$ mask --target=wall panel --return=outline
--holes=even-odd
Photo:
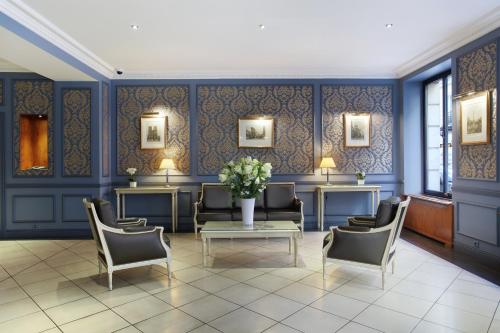
[[[110,130],[111,118],[109,100],[109,86],[107,83],[103,83],[101,92],[102,96],[102,159],[102,177],[110,177]]]
[[[273,174],[310,174],[314,173],[313,102],[313,87],[309,85],[201,85],[197,87],[198,125],[198,175],[217,175],[225,162],[247,156],[251,156],[272,164],[273,168]],[[238,118],[252,115],[272,116],[275,121],[274,148],[238,148]]]

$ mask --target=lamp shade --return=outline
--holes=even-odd
[[[323,157],[320,164],[320,168],[335,168],[336,166],[336,165],[332,157]]]
[[[160,169],[174,169],[176,168],[173,160],[172,159],[168,159],[164,158],[161,162],[159,168]]]

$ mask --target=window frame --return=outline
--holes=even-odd
[[[447,70],[431,77],[422,82],[422,139],[423,147],[422,151],[423,157],[423,183],[422,185],[423,193],[429,195],[446,198],[452,198],[452,186],[449,188],[448,179],[448,165],[449,159],[447,146],[449,141],[448,130],[453,131],[453,122],[450,129],[448,126],[448,110],[452,111],[453,102],[448,106],[448,91],[447,78],[450,77],[453,86],[453,78],[451,70]],[[442,96],[443,104],[443,108],[441,116],[443,123],[443,134],[442,138],[443,152],[443,171],[442,175],[443,183],[443,191],[428,190],[427,185],[428,176],[427,171],[427,96],[426,89],[427,85],[438,80],[442,80],[443,84]]]

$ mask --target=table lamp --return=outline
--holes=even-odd
[[[335,168],[336,166],[336,165],[332,157],[323,157],[320,164],[320,168],[326,168],[327,170],[327,181],[326,185],[331,185],[330,181],[329,180],[329,169],[331,168]]]
[[[169,170],[170,169],[176,169],[175,165],[173,160],[168,158],[163,158],[161,162],[159,168],[160,169],[166,169],[166,182],[165,187],[169,187],[170,186],[168,182]]]

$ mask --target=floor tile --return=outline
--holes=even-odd
[[[0,323],[13,319],[17,318],[33,313],[40,311],[39,307],[29,298],[26,298],[14,301],[0,305]]]
[[[272,292],[285,287],[288,285],[293,283],[293,281],[288,279],[273,275],[269,274],[264,274],[249,280],[245,281],[245,283],[250,285],[267,291]]]
[[[155,294],[154,296],[176,307],[179,307],[183,305],[206,296],[209,294],[206,292],[187,284],[185,284],[178,287],[170,289],[160,293]]]
[[[265,333],[296,333],[301,332],[288,326],[279,323],[275,325],[266,330]]]
[[[190,333],[220,333],[220,331],[208,325],[203,325],[189,332]]]
[[[446,291],[440,298],[437,303],[461,309],[466,311],[471,312],[482,315],[488,317],[493,317],[497,308],[498,303],[487,299],[473,296],[466,294],[456,292],[452,291]]]
[[[433,323],[426,321],[421,321],[417,326],[412,332],[413,333],[457,333],[461,332],[448,327],[443,326]]]
[[[482,284],[457,279],[457,280],[453,282],[449,289],[451,291],[458,292],[478,297],[481,297],[496,302],[500,301],[500,287],[493,287]]]
[[[300,303],[272,294],[270,294],[250,304],[246,305],[246,308],[278,321],[280,321],[297,311],[304,307],[304,305]]]
[[[70,302],[84,298],[89,296],[85,291],[80,288],[76,286],[71,286],[66,288],[65,288],[54,291],[33,296],[33,300],[43,309],[49,308]]]
[[[414,327],[416,326],[419,321],[417,318],[387,309],[375,305],[371,305],[357,316],[353,320],[353,321],[378,330],[389,333],[398,333],[411,332]]]
[[[208,276],[213,275],[213,273],[207,271],[199,268],[197,267],[192,267],[178,271],[175,272],[175,278],[180,280],[186,283],[189,283]]]
[[[389,291],[376,301],[375,304],[389,309],[407,314],[418,318],[422,318],[432,306],[433,303],[410,296],[394,292]]]
[[[500,333],[500,320],[493,320],[490,326],[488,333]]]
[[[104,305],[94,299],[89,297],[83,299],[75,301],[65,304],[48,309],[44,312],[58,325],[61,325],[75,320],[84,317],[103,311],[107,309]]]
[[[184,283],[177,279],[171,278],[170,280],[165,274],[160,276],[152,277],[145,279],[140,280],[134,284],[139,288],[142,289],[151,294],[155,294],[178,286]]]
[[[350,322],[344,326],[338,331],[335,333],[379,333],[380,331],[373,329],[355,322]]]
[[[314,273],[314,272],[309,270],[298,268],[292,267],[288,267],[286,268],[280,268],[273,271],[270,274],[282,277],[290,280],[297,281],[306,277]]]
[[[113,308],[113,311],[122,317],[127,319],[127,321],[133,324],[144,320],[152,317],[156,315],[173,309],[173,307],[157,298],[152,296],[148,296]]]
[[[192,302],[185,305],[179,308],[179,309],[200,320],[204,322],[208,322],[213,320],[230,312],[238,308],[239,306],[233,303],[227,301],[221,298],[211,295],[205,297]]]
[[[219,291],[239,283],[237,281],[217,275],[211,275],[213,276],[206,277],[195,281],[190,284],[194,286],[210,293],[215,293]]]
[[[20,287],[16,286],[15,286],[11,288],[0,289],[0,305],[25,298],[29,297],[28,296]]]
[[[291,327],[293,327],[303,332],[310,333],[321,333],[334,332],[349,322],[343,318],[309,307],[303,309],[284,320],[283,323]]]
[[[349,282],[334,290],[333,293],[360,300],[365,302],[372,303],[383,295],[387,290],[385,290],[380,287],[375,287],[357,283],[353,282]]]
[[[240,308],[209,323],[212,326],[221,331],[225,333],[248,333],[261,332],[266,329],[277,323],[270,319],[256,313],[243,308]]]
[[[109,307],[113,307],[144,297],[149,296],[149,294],[142,290],[134,286],[124,286],[126,287],[115,288],[111,291],[106,291],[102,293],[94,295],[94,297],[104,304]]]
[[[110,310],[107,310],[69,323],[64,325],[60,326],[61,330],[65,333],[78,333],[88,331],[90,330],[94,333],[104,333],[113,332],[130,325],[122,318]]]
[[[393,291],[425,300],[430,302],[434,302],[444,293],[445,289],[437,287],[421,284],[415,281],[403,280],[390,290]]]
[[[243,306],[252,302],[268,294],[266,291],[241,283],[218,292],[216,295],[229,301]]]
[[[241,282],[248,280],[263,274],[263,272],[250,268],[232,268],[234,269],[229,269],[224,271],[219,274],[228,278]]]
[[[43,312],[36,312],[31,314],[21,317],[4,322],[0,324],[0,332],[18,333],[32,333],[45,331],[56,326]]]
[[[130,326],[126,327],[117,331],[114,332],[118,333],[142,333],[138,329],[133,326]]]
[[[74,285],[75,284],[71,281],[61,276],[56,278],[25,285],[23,287],[24,291],[31,296],[33,296],[48,292],[66,288]]]
[[[275,292],[278,295],[295,301],[304,304],[309,304],[320,298],[329,292],[313,287],[298,283],[293,283]]]
[[[461,331],[479,333],[488,331],[488,328],[491,321],[491,318],[486,317],[451,307],[439,304],[435,304],[424,318],[425,320]]]
[[[156,333],[160,332],[177,333],[182,333],[189,332],[198,327],[203,325],[202,322],[177,309],[175,309],[165,313],[151,318],[135,325],[139,330],[145,333]]]
[[[361,301],[340,295],[330,293],[311,304],[310,306],[317,309],[348,319],[352,319],[360,313],[369,306],[369,304]]]
[[[298,282],[303,284],[308,285],[326,290],[331,291],[339,287],[350,280],[344,278],[333,276],[328,277],[325,279],[323,279],[323,275],[320,273],[315,273],[308,276],[298,281]]]

